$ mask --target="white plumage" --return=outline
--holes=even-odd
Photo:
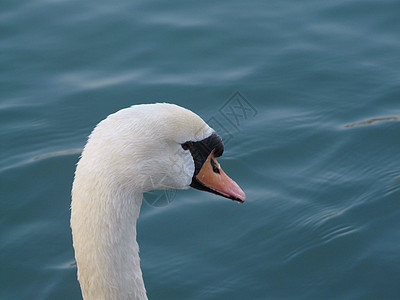
[[[151,190],[168,188],[185,189],[189,187],[194,171],[194,162],[189,152],[182,149],[181,144],[188,140],[199,141],[212,134],[213,130],[198,116],[189,110],[172,104],[160,103],[149,105],[137,105],[114,113],[98,124],[91,134],[77,166],[72,191],[71,216],[71,225],[79,279],[84,299],[120,299],[147,299],[140,266],[139,249],[136,239],[136,223],[140,210],[143,192]]]

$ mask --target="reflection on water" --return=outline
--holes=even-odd
[[[78,148],[80,149],[73,149],[58,151],[50,153],[46,153],[35,157],[31,160],[36,161],[52,157],[62,156],[67,155],[76,154],[80,154],[83,150],[83,148]]]
[[[369,125],[374,124],[379,122],[392,121],[398,121],[400,120],[400,116],[388,116],[390,117],[386,117],[374,118],[359,122],[347,124],[343,126],[346,128],[351,128],[361,126]]]

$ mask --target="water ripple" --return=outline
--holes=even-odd
[[[291,251],[285,256],[284,261],[287,262],[291,261],[301,255],[311,250],[332,242],[343,237],[355,233],[361,229],[348,225],[343,224],[324,229],[322,228],[313,229],[315,237],[311,240],[303,243]]]

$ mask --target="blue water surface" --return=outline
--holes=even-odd
[[[0,277],[0,299],[80,299],[69,221],[70,191],[76,162],[92,128],[110,113],[134,104],[166,101],[190,108],[216,129],[225,140],[225,152],[219,161],[224,169],[246,191],[247,201],[241,205],[220,197],[195,190],[147,194],[138,223],[138,239],[141,249],[141,263],[149,299],[400,299],[400,2],[393,0],[371,1],[344,0],[268,1],[131,1],[2,0],[0,13]]]

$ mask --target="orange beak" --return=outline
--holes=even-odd
[[[199,172],[196,176],[196,179],[203,185],[211,190],[215,193],[239,202],[244,202],[245,198],[245,194],[238,184],[225,174],[221,168],[214,155],[214,149],[209,155],[201,168]]]

